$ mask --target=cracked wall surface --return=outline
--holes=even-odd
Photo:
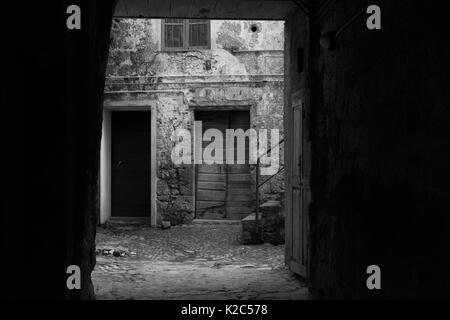
[[[192,134],[194,118],[194,108],[200,111],[202,107],[221,106],[249,106],[251,127],[258,129],[278,129],[283,138],[283,68],[284,23],[279,21],[233,21],[211,20],[211,48],[207,49],[176,52],[161,51],[161,20],[131,19],[114,19],[111,35],[111,42],[105,91],[105,104],[121,102],[148,101],[157,109],[157,208],[159,220],[170,220],[173,225],[191,221],[194,217],[194,176],[192,164],[174,165],[171,159],[171,152],[176,143],[172,137],[175,129],[182,128],[189,130]],[[282,200],[284,191],[283,175],[278,175],[261,189],[261,201],[270,200]],[[283,150],[281,145],[280,154],[282,158]]]

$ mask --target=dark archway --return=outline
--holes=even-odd
[[[313,152],[311,226],[311,288],[318,296],[337,298],[385,297],[392,298],[448,298],[450,290],[448,249],[450,230],[449,149],[448,130],[450,123],[448,104],[448,46],[444,40],[449,30],[444,12],[437,3],[381,2],[383,10],[383,30],[370,33],[360,18],[340,36],[335,52],[326,51],[318,45],[320,34],[343,26],[365,3],[325,1],[327,9],[317,10],[317,1],[307,1],[320,15],[307,26],[308,41],[304,49],[311,49],[307,65],[311,74],[311,135]],[[94,249],[95,223],[98,207],[98,158],[101,123],[101,101],[110,24],[115,2],[77,1],[83,9],[83,30],[74,32],[65,29],[65,10],[72,2],[60,1],[57,5],[46,3],[28,5],[25,10],[22,3],[16,3],[11,15],[4,19],[8,59],[4,77],[7,81],[2,94],[3,184],[6,188],[2,196],[2,252],[3,298],[93,298],[89,275],[95,262]],[[292,1],[273,1],[288,6],[289,40],[291,44],[288,81],[294,89],[302,86],[297,57],[300,48],[296,24],[304,15]],[[385,272],[384,289],[379,293],[368,292],[365,287],[365,265],[379,263]],[[68,264],[80,264],[83,274],[82,291],[71,291],[65,289],[65,269]],[[256,7],[267,8],[262,1],[247,1],[241,12],[257,12]],[[197,13],[210,18],[209,11],[198,8]],[[138,8],[139,1],[129,1],[131,8]],[[270,4],[264,14],[271,15]]]
[[[66,10],[72,1],[61,1],[57,3],[34,3],[25,7],[17,7],[11,12],[21,12],[21,19],[11,17],[5,33],[10,47],[5,76],[8,80],[2,99],[2,128],[3,154],[9,154],[4,159],[5,170],[2,180],[6,190],[2,197],[2,262],[2,274],[5,275],[2,296],[9,299],[34,297],[39,299],[58,298],[94,298],[89,273],[95,263],[95,224],[98,208],[97,191],[99,148],[101,129],[101,105],[110,27],[115,1],[77,1],[82,10],[82,29],[71,31],[66,28]],[[67,265],[78,264],[82,271],[82,290],[67,291],[65,282]]]

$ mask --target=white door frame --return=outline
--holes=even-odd
[[[151,226],[157,227],[157,215],[156,196],[157,192],[156,173],[156,125],[157,111],[156,107],[152,101],[115,102],[105,101],[103,112],[103,118],[100,165],[100,223],[103,224],[111,217],[111,138],[112,131],[111,126],[111,111],[150,111],[151,115],[150,137],[151,135],[150,144],[151,148],[150,163],[150,210],[149,214],[151,218],[150,220]]]

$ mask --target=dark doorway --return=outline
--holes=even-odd
[[[150,111],[113,111],[112,116],[112,213],[112,217],[150,217],[150,201],[151,147],[150,132],[151,116]]]
[[[251,186],[251,182],[250,167],[248,161],[249,142],[246,138],[245,147],[245,164],[237,164],[237,152],[234,152],[235,164],[201,164],[197,165],[196,174],[196,219],[220,219],[239,220],[244,218],[251,213],[251,211],[254,206],[254,196]],[[196,121],[202,121],[202,135],[209,129],[217,129],[221,131],[223,136],[223,156],[225,161],[226,153],[226,129],[241,129],[247,131],[250,127],[250,115],[249,111],[201,111],[196,113]],[[203,149],[209,145],[212,141],[203,141]],[[235,140],[233,150],[238,151],[237,141]]]

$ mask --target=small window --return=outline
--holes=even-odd
[[[162,19],[162,49],[168,51],[176,51],[194,49],[210,49],[210,20],[204,19]]]

